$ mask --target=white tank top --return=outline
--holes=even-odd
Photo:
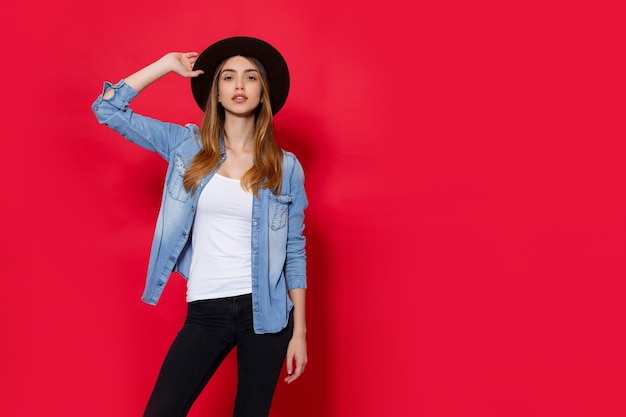
[[[251,225],[253,198],[252,194],[243,190],[239,180],[224,177],[216,173],[202,191],[198,203],[192,233],[192,261],[187,287],[187,302],[199,300],[227,297],[251,293]]]

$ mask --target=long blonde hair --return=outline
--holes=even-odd
[[[278,195],[280,191],[282,180],[282,167],[283,153],[276,143],[273,128],[273,116],[271,107],[269,86],[265,70],[256,58],[244,57],[251,62],[259,74],[262,88],[262,101],[256,111],[255,120],[255,128],[253,140],[254,154],[254,165],[243,176],[241,180],[242,189],[253,192],[255,196],[259,197],[259,189],[266,188]],[[225,110],[218,101],[217,94],[220,73],[226,61],[220,64],[215,72],[203,119],[200,126],[200,135],[202,148],[193,158],[184,176],[183,182],[187,191],[194,193],[202,179],[209,173],[217,167],[221,156],[220,135],[224,130]]]

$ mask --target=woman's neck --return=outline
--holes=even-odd
[[[227,117],[224,123],[225,139],[225,145],[233,151],[251,151],[253,147],[253,141],[255,129],[255,123],[254,116],[250,117]]]

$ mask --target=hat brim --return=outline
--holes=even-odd
[[[270,100],[273,114],[277,113],[283,106],[287,98],[290,84],[290,78],[286,62],[280,53],[272,46],[266,42],[256,38],[246,37],[230,37],[217,42],[206,48],[198,57],[193,67],[194,71],[199,69],[205,72],[199,76],[191,79],[191,86],[194,99],[200,108],[204,111],[206,106],[215,72],[219,65],[226,59],[237,55],[255,58],[263,65],[267,75],[270,92]]]

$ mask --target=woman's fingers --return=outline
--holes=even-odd
[[[185,70],[178,73],[182,76],[191,78],[196,77],[204,73],[204,71],[200,70],[193,70],[193,67],[197,59],[198,53],[196,52],[187,52],[185,53],[181,53],[180,57],[180,61]]]
[[[307,360],[306,361],[306,357],[300,357],[296,354],[287,354],[287,372],[288,376],[283,380],[288,383],[292,383],[302,375],[305,369]]]

